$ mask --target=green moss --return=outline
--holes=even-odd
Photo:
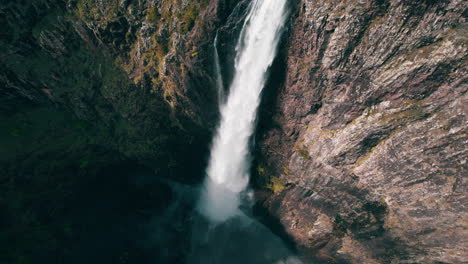
[[[100,9],[98,3],[96,3],[96,0],[78,0],[75,11],[76,15],[83,20],[88,21],[92,20],[95,21],[103,20],[107,21],[115,19],[120,9],[120,5],[119,0],[112,0],[106,1],[105,5],[103,6],[103,10]]]
[[[308,160],[311,158],[307,150],[301,147],[302,148],[298,148],[297,151],[297,152],[303,159]]]
[[[122,57],[117,57],[114,62],[117,67],[123,68],[125,67],[125,63]]]
[[[151,23],[156,23],[160,20],[161,16],[157,8],[158,7],[153,7],[149,9],[147,15],[147,20]]]
[[[266,171],[266,170],[263,166],[259,165],[257,167],[257,171],[258,175],[265,175]]]
[[[195,21],[199,13],[199,11],[194,5],[190,6],[181,19],[182,19],[181,33],[184,34],[188,33],[193,27],[195,25]]]
[[[419,103],[415,103],[414,105],[407,109],[406,110],[390,114],[386,114],[382,116],[383,117],[378,120],[382,123],[391,123],[397,125],[398,125],[408,120],[419,120],[427,117],[429,115],[428,114],[424,112],[422,108],[417,104]]]
[[[275,193],[276,193],[280,192],[286,188],[286,183],[279,178],[274,176],[270,178],[270,183],[269,183],[264,187],[270,190]]]
[[[91,0],[79,0],[76,5],[76,12],[79,18],[83,19],[84,20],[90,20],[95,18],[95,17],[99,16],[99,10],[95,2]]]

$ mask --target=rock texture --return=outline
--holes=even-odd
[[[80,263],[91,260],[100,263],[182,263],[187,247],[185,216],[173,212],[188,212],[193,198],[179,204],[177,210],[166,206],[176,197],[166,183],[154,180],[162,178],[194,183],[201,179],[212,129],[217,119],[217,95],[213,64],[213,39],[217,33],[224,85],[228,86],[232,73],[233,51],[248,1],[222,0],[39,0],[21,1],[7,0],[0,3],[0,204],[0,263]],[[254,180],[260,205],[276,218],[285,232],[296,245],[305,263],[468,263],[466,235],[467,105],[467,2],[461,0],[419,1],[397,0],[291,0],[294,10],[269,82],[260,115]],[[135,242],[148,233],[142,226],[152,222],[165,227],[150,233],[165,243],[143,245]],[[107,242],[112,248],[89,257],[78,249],[93,240],[92,250]],[[93,237],[98,228],[111,237],[105,241]],[[133,173],[140,170],[147,176],[135,177]],[[151,167],[150,173],[135,163]],[[123,221],[110,226],[115,219]]]
[[[191,1],[91,1],[36,0],[27,2],[7,1],[1,5],[2,22],[5,26],[1,41],[2,53],[1,57],[2,111],[9,114],[21,111],[20,103],[27,107],[34,103],[42,105],[54,104],[67,109],[80,120],[86,120],[94,126],[101,126],[113,134],[118,134],[112,147],[132,158],[154,162],[171,154],[162,152],[165,143],[185,145],[201,142],[206,143],[209,139],[209,130],[217,116],[214,83],[211,76],[212,39],[215,25],[221,21],[226,11],[224,2]],[[171,141],[163,137],[175,135]]]
[[[287,233],[297,242],[300,251],[321,263],[464,263],[468,261],[466,236],[467,198],[466,165],[467,121],[467,22],[465,1],[303,1],[298,2],[290,33],[282,55],[286,61],[284,83],[279,89],[273,110],[264,110],[261,122],[263,126],[257,136],[260,148],[257,182],[260,187],[265,186],[273,192],[261,202],[283,223]],[[264,197],[264,191],[259,190],[258,197]]]
[[[110,246],[85,260],[97,263],[113,263],[180,262],[183,257],[176,254],[178,247],[183,247],[180,238],[168,238],[164,245],[137,245],[132,242],[145,240],[141,227],[151,221],[164,221],[152,215],[158,213],[162,215],[172,197],[165,184],[155,183],[155,178],[163,178],[192,183],[200,180],[212,128],[217,115],[217,100],[212,72],[212,45],[215,29],[229,13],[230,1],[210,1],[53,0],[6,1],[0,3],[0,143],[0,263],[81,263],[86,255],[75,251],[89,244],[90,252],[103,244]],[[134,183],[137,172],[135,162],[150,167],[153,173],[145,172],[145,187]],[[113,222],[110,216],[120,219],[109,225],[106,221]],[[175,235],[177,231],[167,227]],[[170,246],[172,251],[163,251]],[[91,196],[99,202],[92,202]],[[117,232],[120,236],[113,239]]]

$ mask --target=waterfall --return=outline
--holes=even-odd
[[[218,94],[218,101],[220,105],[224,103],[224,97],[225,99],[224,90],[223,78],[222,76],[218,50],[217,46],[218,44],[218,32],[215,37],[213,45],[214,47],[214,58],[216,77],[216,83]]]
[[[226,99],[225,103],[220,104],[221,120],[213,140],[206,179],[199,204],[200,212],[213,222],[221,222],[240,213],[239,208],[243,195],[247,193],[250,165],[249,142],[254,130],[257,109],[259,105],[261,93],[267,78],[267,72],[273,61],[275,56],[282,29],[288,13],[287,0],[252,0],[249,11],[245,21],[236,47],[235,70],[233,80],[229,88],[229,94]]]

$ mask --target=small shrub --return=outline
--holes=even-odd
[[[286,188],[286,183],[279,178],[277,177],[271,177],[270,179],[270,183],[265,186],[268,189],[275,193],[276,193],[280,192]]]
[[[303,159],[308,160],[311,158],[307,150],[303,148],[299,148],[297,151],[297,152]]]
[[[260,175],[264,175],[266,171],[266,169],[260,165],[257,167],[257,173]]]
[[[160,20],[161,16],[156,7],[153,7],[149,9],[147,15],[147,20],[151,23],[156,23]]]
[[[181,33],[184,34],[188,33],[193,27],[195,23],[195,21],[199,13],[199,10],[194,6],[190,6],[182,18],[182,22]]]

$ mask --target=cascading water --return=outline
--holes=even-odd
[[[268,69],[271,65],[274,59],[283,26],[288,13],[287,0],[253,0],[247,17],[244,23],[236,49],[235,71],[232,83],[225,103],[220,104],[221,120],[215,136],[213,142],[209,164],[207,170],[207,178],[199,205],[200,212],[213,222],[221,222],[239,213],[239,207],[241,203],[241,195],[247,192],[249,177],[249,140],[253,133],[257,109],[259,105],[261,92],[265,84]]]
[[[221,67],[219,58],[218,47],[217,49],[218,41],[218,34],[216,34],[213,45],[214,47],[214,59],[216,75],[216,81],[218,93],[218,102],[223,105],[225,96],[224,95],[224,87],[222,75],[221,71]]]

